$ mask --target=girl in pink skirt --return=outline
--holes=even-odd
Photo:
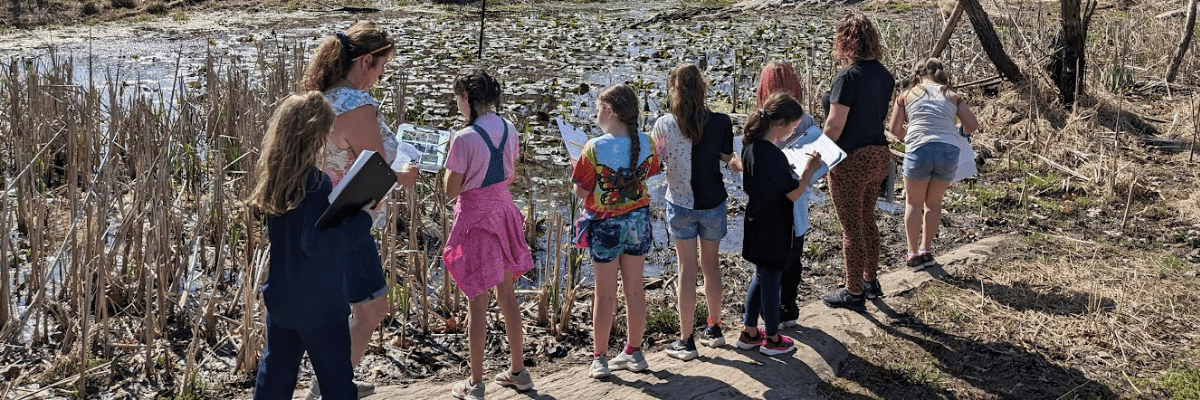
[[[447,171],[445,188],[448,198],[458,198],[454,211],[454,224],[444,249],[443,260],[447,269],[469,300],[468,336],[469,340],[471,378],[456,384],[451,393],[457,399],[483,399],[485,390],[482,377],[482,364],[486,335],[485,320],[490,297],[486,292],[495,286],[499,306],[504,316],[505,329],[511,349],[510,368],[495,377],[496,383],[524,391],[532,388],[534,384],[523,364],[522,322],[514,292],[514,279],[533,268],[533,261],[522,230],[524,221],[508,189],[508,183],[514,175],[514,165],[518,152],[519,139],[514,125],[494,114],[500,99],[500,84],[483,70],[476,70],[455,80],[454,89],[459,112],[467,118],[468,126],[454,134],[445,167]]]

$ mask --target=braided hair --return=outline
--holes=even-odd
[[[501,99],[501,84],[482,69],[476,69],[468,73],[459,76],[454,80],[453,89],[455,95],[466,95],[470,108],[466,125],[471,126],[479,116],[476,111],[477,107],[488,106],[497,106]]]
[[[641,150],[640,135],[638,131],[638,121],[640,117],[640,110],[636,93],[630,86],[619,84],[603,89],[598,96],[598,102],[609,106],[620,122],[626,125],[631,143],[631,152],[629,162],[629,169],[636,172],[637,165]],[[638,179],[630,179],[624,183],[627,189],[632,189],[639,184]]]

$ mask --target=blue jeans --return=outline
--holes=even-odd
[[[702,240],[711,241],[720,241],[727,233],[727,207],[725,201],[716,207],[706,210],[695,210],[673,204],[668,202],[667,214],[669,233],[674,239],[689,240],[698,237]]]
[[[267,344],[256,375],[254,400],[291,400],[295,389],[302,357],[306,350],[321,387],[322,400],[357,400],[357,390],[352,381],[353,367],[350,362],[350,337],[346,314],[314,319],[312,325],[294,329],[278,325],[268,313],[266,321]]]
[[[765,331],[768,336],[777,335],[779,323],[781,278],[783,272],[779,270],[771,270],[756,265],[756,272],[748,288],[745,303],[745,312],[743,320],[744,326],[754,327],[758,325],[758,317],[761,313],[765,326]]]

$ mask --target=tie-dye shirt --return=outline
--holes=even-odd
[[[637,166],[633,171],[629,167],[629,160],[631,149],[631,140],[627,137],[616,137],[608,134],[589,140],[575,164],[572,179],[575,184],[591,192],[584,200],[584,206],[591,219],[603,219],[623,214],[649,205],[650,197],[646,180],[660,172],[661,168],[654,142],[648,135],[639,132],[638,136],[640,147]]]

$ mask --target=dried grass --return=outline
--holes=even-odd
[[[937,307],[920,308],[916,316],[932,326],[952,326],[955,334],[977,342],[1013,344],[1035,354],[1041,354],[1061,364],[1087,371],[1089,377],[1123,387],[1127,397],[1139,389],[1125,385],[1121,374],[1150,380],[1184,362],[1197,362],[1197,355],[1186,352],[1200,347],[1200,334],[1191,328],[1200,323],[1200,294],[1194,288],[1200,287],[1194,266],[1162,253],[1138,251],[1130,252],[1111,246],[1045,239],[1012,248],[1014,258],[993,260],[985,267],[972,269],[969,274],[947,281],[959,289],[940,293]],[[950,319],[955,312],[967,315],[968,321]],[[1188,290],[1164,290],[1164,286],[1192,289]],[[1039,253],[1042,248],[1059,249],[1050,253]],[[1034,254],[1032,259],[1023,260],[1020,254]]]

